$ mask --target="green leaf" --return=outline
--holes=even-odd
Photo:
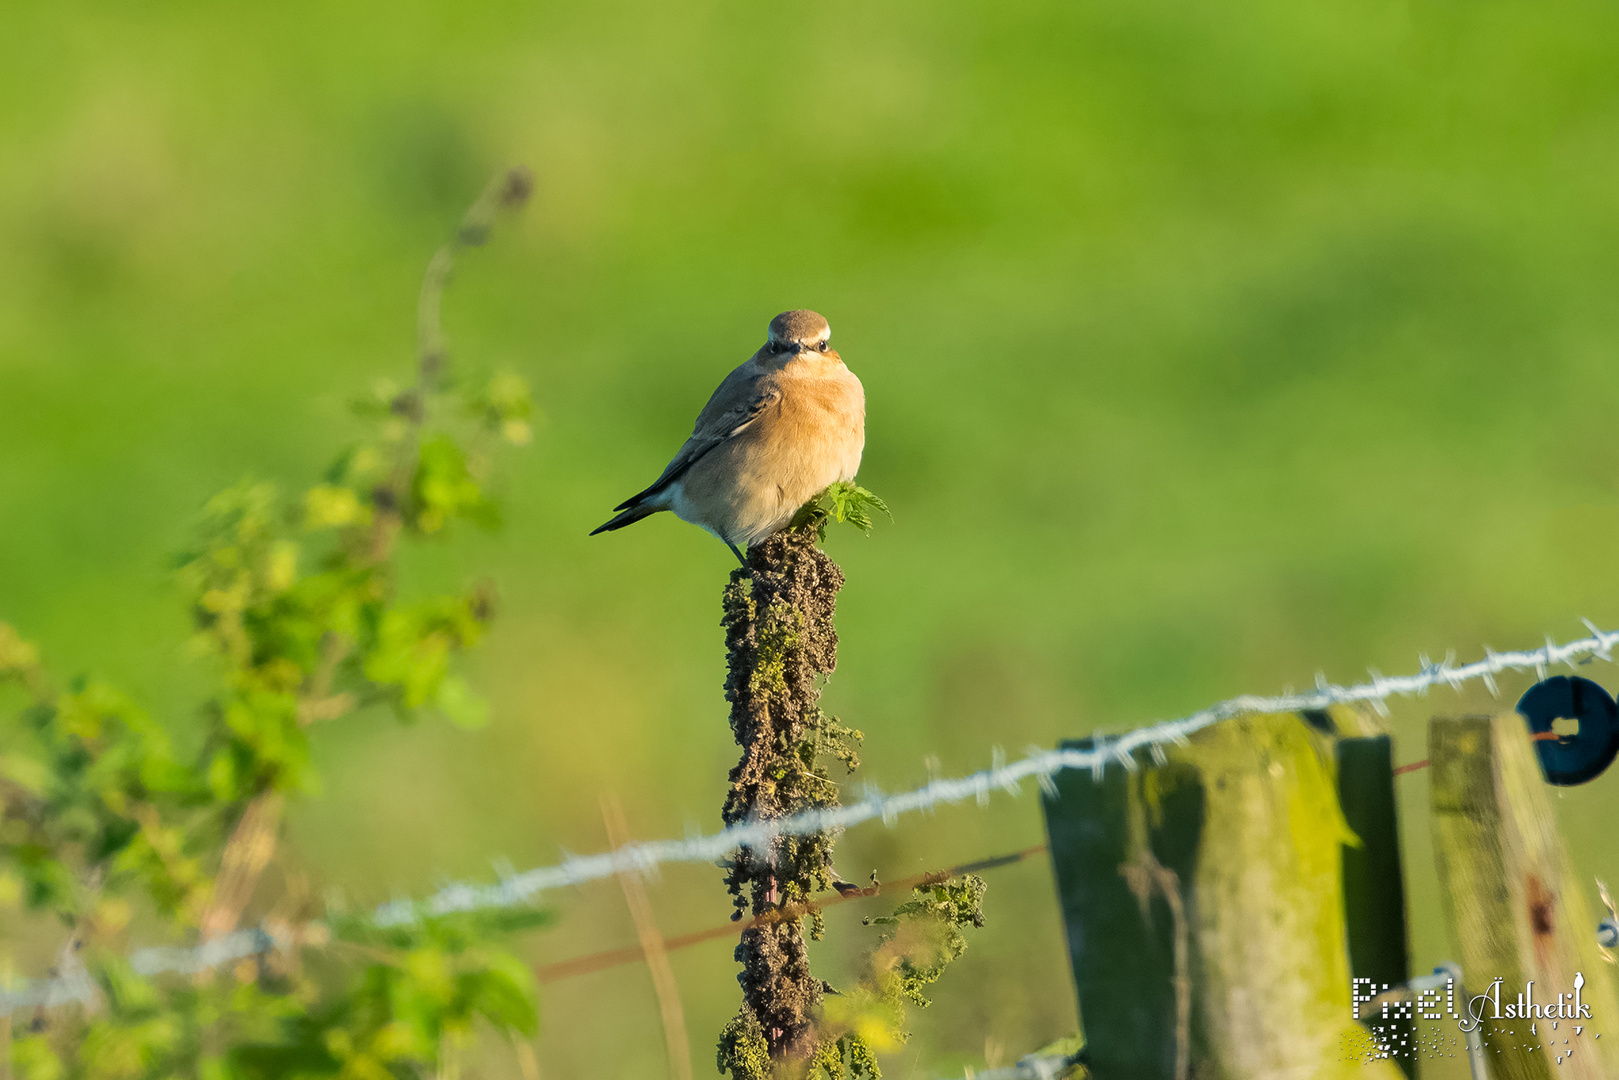
[[[8,852],[22,877],[26,902],[30,908],[51,907],[63,912],[72,912],[77,884],[72,870],[41,845],[30,844],[13,848]]]
[[[481,955],[483,969],[461,975],[461,989],[472,1011],[498,1027],[512,1029],[528,1036],[534,1035],[538,1030],[537,989],[532,971],[515,957],[505,953],[492,952]]]
[[[324,484],[313,487],[305,493],[304,502],[305,528],[312,530],[339,528],[368,524],[371,516],[371,508],[362,502],[358,494],[352,488],[336,485]]]
[[[464,451],[448,436],[439,436],[425,441],[420,450],[418,466],[412,485],[414,508],[412,524],[423,533],[435,533],[457,517],[472,519],[482,524],[490,522],[493,508],[485,499],[479,484],[472,474]]]
[[[892,513],[881,498],[853,481],[841,481],[830,486],[809,502],[796,513],[789,527],[796,530],[814,529],[820,539],[824,541],[827,525],[834,522],[850,524],[869,535],[874,526],[874,514],[880,512],[892,519]]]
[[[41,795],[48,789],[51,779],[51,766],[44,761],[19,753],[0,754],[0,777],[13,783],[34,795]]]
[[[474,729],[483,727],[488,721],[488,707],[486,702],[473,692],[465,680],[459,676],[451,674],[445,677],[440,684],[436,705],[452,723],[464,729]]]
[[[408,711],[431,703],[439,705],[449,716],[453,708],[460,712],[450,717],[458,723],[473,717],[469,691],[451,689],[449,703],[441,700],[452,654],[473,645],[482,635],[483,624],[477,597],[443,597],[387,611],[378,626],[375,646],[363,661],[364,676],[380,685],[398,689],[397,705]]]
[[[67,1075],[64,1063],[52,1048],[46,1035],[29,1035],[15,1040],[10,1047],[11,1063],[18,1080],[62,1080]]]

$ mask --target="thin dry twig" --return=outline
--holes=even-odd
[[[7,1012],[4,1016],[0,1016],[0,1080],[12,1080],[13,1076],[11,1064],[11,1047],[13,1034],[11,1013]],[[13,977],[13,964],[9,948],[0,953],[0,985],[9,986]]]
[[[517,1041],[515,1045],[517,1059],[522,1080],[543,1080],[537,1057],[531,1045],[525,1041]]]
[[[1047,847],[1043,843],[1009,854],[979,860],[953,867],[949,870],[928,872],[863,888],[845,887],[836,895],[783,906],[741,922],[730,921],[720,926],[664,939],[665,949],[671,952],[720,938],[735,937],[753,927],[802,917],[842,903],[944,882],[967,873],[973,873],[1012,864],[1046,851]],[[642,958],[639,948],[623,948],[604,951],[538,967],[535,974],[542,985],[632,962]]]
[[[662,937],[656,926],[651,906],[640,878],[634,871],[626,867],[620,871],[618,878],[633,919],[658,1000],[673,1074],[676,1080],[692,1080],[689,1040],[678,987]],[[616,796],[605,792],[601,798],[603,816],[610,845],[616,849],[630,841],[622,808]]]
[[[200,937],[205,942],[214,940],[234,930],[275,850],[284,800],[280,793],[271,791],[254,798],[238,820],[224,849],[212,899],[202,917],[199,927]]]

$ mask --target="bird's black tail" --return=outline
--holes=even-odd
[[[644,506],[631,506],[588,534],[594,535],[623,528],[657,512],[659,508]]]

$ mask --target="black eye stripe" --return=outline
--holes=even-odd
[[[826,352],[830,350],[829,340],[823,339],[812,343],[796,342],[767,341],[766,350],[773,354],[788,352],[802,352],[813,348],[821,352]]]

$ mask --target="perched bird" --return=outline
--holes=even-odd
[[[769,322],[767,344],[725,378],[698,416],[693,433],[654,483],[615,508],[621,512],[590,534],[614,531],[664,509],[718,536],[745,565],[740,545],[752,545],[787,527],[797,510],[831,484],[854,478],[863,452],[865,407],[863,386],[828,343],[831,329],[824,318],[811,310],[784,311]]]

